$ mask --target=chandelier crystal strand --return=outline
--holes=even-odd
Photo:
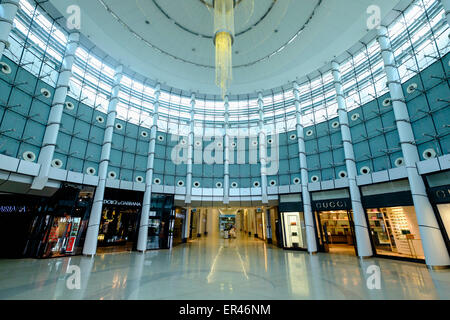
[[[234,0],[214,0],[214,28],[215,36],[214,40],[216,51],[216,55],[215,59],[216,65],[216,84],[221,90],[222,94],[222,98],[224,98],[232,79],[232,49],[234,34]]]

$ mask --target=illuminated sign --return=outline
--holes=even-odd
[[[26,207],[24,206],[15,206],[13,205],[9,206],[3,205],[5,206],[0,206],[0,213],[25,213],[26,211]]]
[[[131,201],[127,201],[109,200],[103,200],[103,204],[108,205],[125,206],[141,207],[141,203],[139,202]]]

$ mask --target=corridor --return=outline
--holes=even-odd
[[[134,252],[104,254],[91,258],[81,256],[42,260],[0,260],[0,299],[92,299],[96,300],[125,299],[217,299],[221,300],[254,299],[450,299],[450,271],[429,271],[424,265],[383,259],[360,260],[353,256],[320,253],[312,256],[300,251],[286,251],[245,235],[239,235],[237,239],[225,239],[204,237],[179,246],[171,250],[149,251],[144,254]],[[380,289],[370,290],[366,284],[370,274],[365,271],[374,264],[381,269]],[[73,275],[79,266],[79,289],[71,286]]]

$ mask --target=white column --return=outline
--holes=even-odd
[[[71,33],[69,37],[65,54],[62,62],[54,95],[43,140],[42,146],[38,160],[38,162],[41,166],[38,176],[34,178],[30,189],[42,190],[48,181],[50,168],[54,156],[55,148],[60,128],[62,116],[69,88],[69,83],[72,76],[72,68],[75,58],[75,53],[79,44],[79,33]]]
[[[150,136],[148,153],[146,173],[146,185],[143,200],[143,204],[140,221],[139,228],[137,248],[138,251],[145,252],[147,247],[148,233],[148,225],[149,215],[151,204],[152,189],[154,168],[155,149],[157,132],[157,127],[159,104],[160,88],[160,84],[157,84],[155,91],[155,98],[151,131]]]
[[[99,180],[94,197],[93,205],[91,210],[85,242],[83,249],[83,255],[95,255],[97,248],[97,243],[102,211],[109,161],[116,115],[116,108],[119,100],[120,82],[122,78],[122,66],[118,66],[115,71],[115,77],[108,108],[107,121],[104,136],[98,174]]]
[[[267,183],[267,142],[266,135],[264,129],[264,114],[263,110],[264,106],[263,101],[263,96],[260,91],[258,94],[259,118],[259,153],[261,168],[260,167],[261,179],[262,201],[263,204],[268,204]]]
[[[347,108],[342,84],[339,64],[335,61],[332,61],[332,71],[334,80],[334,84],[338,105],[338,113],[345,156],[345,160],[349,185],[355,231],[358,253],[358,257],[369,257],[373,255],[368,227],[364,209],[361,200],[361,193],[356,181],[357,173],[356,163],[349,124],[348,117]]]
[[[305,142],[304,137],[304,128],[302,122],[302,117],[300,103],[299,85],[295,81],[293,84],[293,91],[295,99],[296,113],[296,122],[298,142],[299,152],[299,158],[301,174],[302,198],[303,202],[306,231],[308,253],[317,253],[317,245],[316,230],[314,226],[314,219],[312,209],[310,191],[309,193],[308,184],[309,178],[308,173]]]
[[[190,222],[191,214],[191,208],[189,207],[186,211],[185,225],[184,228],[183,242],[188,240],[190,235],[190,226],[191,220]]]
[[[417,163],[420,160],[418,151],[414,141],[415,140],[409,116],[407,107],[402,89],[400,76],[396,64],[395,58],[391,46],[387,28],[383,26],[378,29],[378,35],[377,39],[380,45],[393,106],[402,151],[406,166],[409,182],[414,204],[421,237],[425,256],[426,263],[430,268],[439,267],[450,266],[450,258],[440,229],[436,219],[435,214],[426,193],[426,189],[422,177],[418,174]]]
[[[223,203],[225,204],[229,204],[229,194],[230,182],[229,178],[230,148],[229,125],[229,107],[228,96],[225,96],[225,100],[224,105],[225,109],[224,120],[224,127],[225,131],[224,142],[224,179],[223,190],[224,188]]]
[[[445,13],[447,20],[447,21],[450,26],[450,0],[441,0],[442,5],[445,11]]]
[[[20,5],[19,4],[19,0],[4,0],[0,5],[0,60],[2,57],[5,49],[9,47],[9,43],[8,41],[10,33],[12,29],[13,23]]]
[[[194,120],[195,114],[195,109],[196,99],[195,94],[191,94],[191,102],[190,125],[190,130],[188,138],[188,146],[187,165],[186,188],[186,192],[185,203],[190,205],[192,194],[192,175],[193,165],[194,143],[194,128],[195,124]]]

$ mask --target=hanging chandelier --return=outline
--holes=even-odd
[[[214,14],[214,39],[215,51],[216,85],[221,89],[222,97],[223,99],[227,92],[229,86],[232,80],[232,45],[233,47],[235,29],[234,12],[236,0],[213,0]]]

